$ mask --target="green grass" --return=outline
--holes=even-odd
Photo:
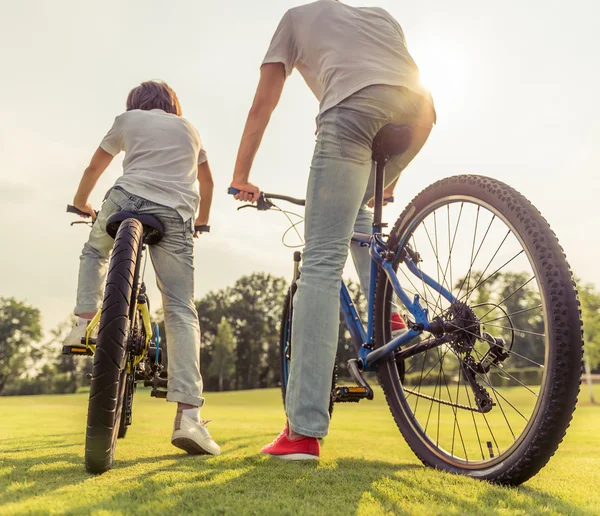
[[[290,463],[258,456],[259,448],[273,439],[283,427],[284,418],[279,391],[271,390],[218,394],[208,393],[202,417],[213,420],[209,428],[224,452],[220,457],[189,457],[169,444],[174,406],[149,397],[149,391],[139,390],[134,403],[134,422],[126,439],[119,441],[114,469],[98,477],[86,474],[82,462],[87,395],[0,398],[0,514],[49,513],[91,514],[174,514],[195,513],[218,514],[465,514],[600,514],[600,407],[581,403],[566,438],[555,457],[537,476],[519,488],[504,488],[423,468],[397,431],[380,390],[374,401],[336,406],[329,436],[325,439],[320,464]]]

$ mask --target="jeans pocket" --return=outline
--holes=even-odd
[[[372,143],[375,136],[382,127],[391,121],[391,115],[380,109],[376,109],[371,112],[361,109],[354,109],[350,106],[340,106],[336,108],[335,127],[336,135],[341,154],[343,158],[357,161],[363,163],[370,162],[372,158]]]
[[[190,251],[193,246],[193,236],[190,230],[189,224],[185,223],[181,217],[177,217],[165,216],[161,214],[159,218],[163,225],[164,229],[164,236],[160,243],[161,246],[168,251],[175,254],[183,254]]]

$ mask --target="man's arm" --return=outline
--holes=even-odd
[[[195,226],[207,225],[209,220],[211,206],[214,186],[211,169],[207,160],[203,163],[198,165],[198,173],[197,177],[200,185],[200,203],[199,212],[195,222]],[[193,236],[197,237],[199,236],[199,232],[195,232]]]
[[[231,186],[242,192],[234,197],[239,200],[254,202],[258,199],[259,189],[248,181],[251,168],[271,116],[280,98],[286,78],[285,68],[282,63],[268,63],[262,66],[260,79],[251,109],[248,116],[237,156],[233,178]]]
[[[88,199],[99,178],[112,161],[113,156],[100,147],[95,152],[88,166],[84,172],[73,201],[73,205],[80,210],[90,214],[95,221],[96,215]]]

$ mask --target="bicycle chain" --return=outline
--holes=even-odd
[[[441,404],[479,413],[483,412],[478,408],[460,404],[454,403],[441,399],[437,398],[403,387],[404,391],[419,397],[440,403]]]

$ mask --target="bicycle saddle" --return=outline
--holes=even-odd
[[[377,162],[383,159],[387,161],[390,157],[402,154],[409,148],[412,142],[412,130],[410,126],[406,125],[396,125],[388,124],[381,129],[374,138],[372,146],[373,154],[372,159]]]
[[[144,243],[151,245],[157,244],[162,238],[164,234],[164,227],[160,220],[155,216],[147,214],[138,214],[126,211],[120,211],[110,216],[107,221],[106,228],[107,233],[113,238],[115,238],[120,225],[125,220],[131,218],[138,220],[142,223],[144,230]]]

